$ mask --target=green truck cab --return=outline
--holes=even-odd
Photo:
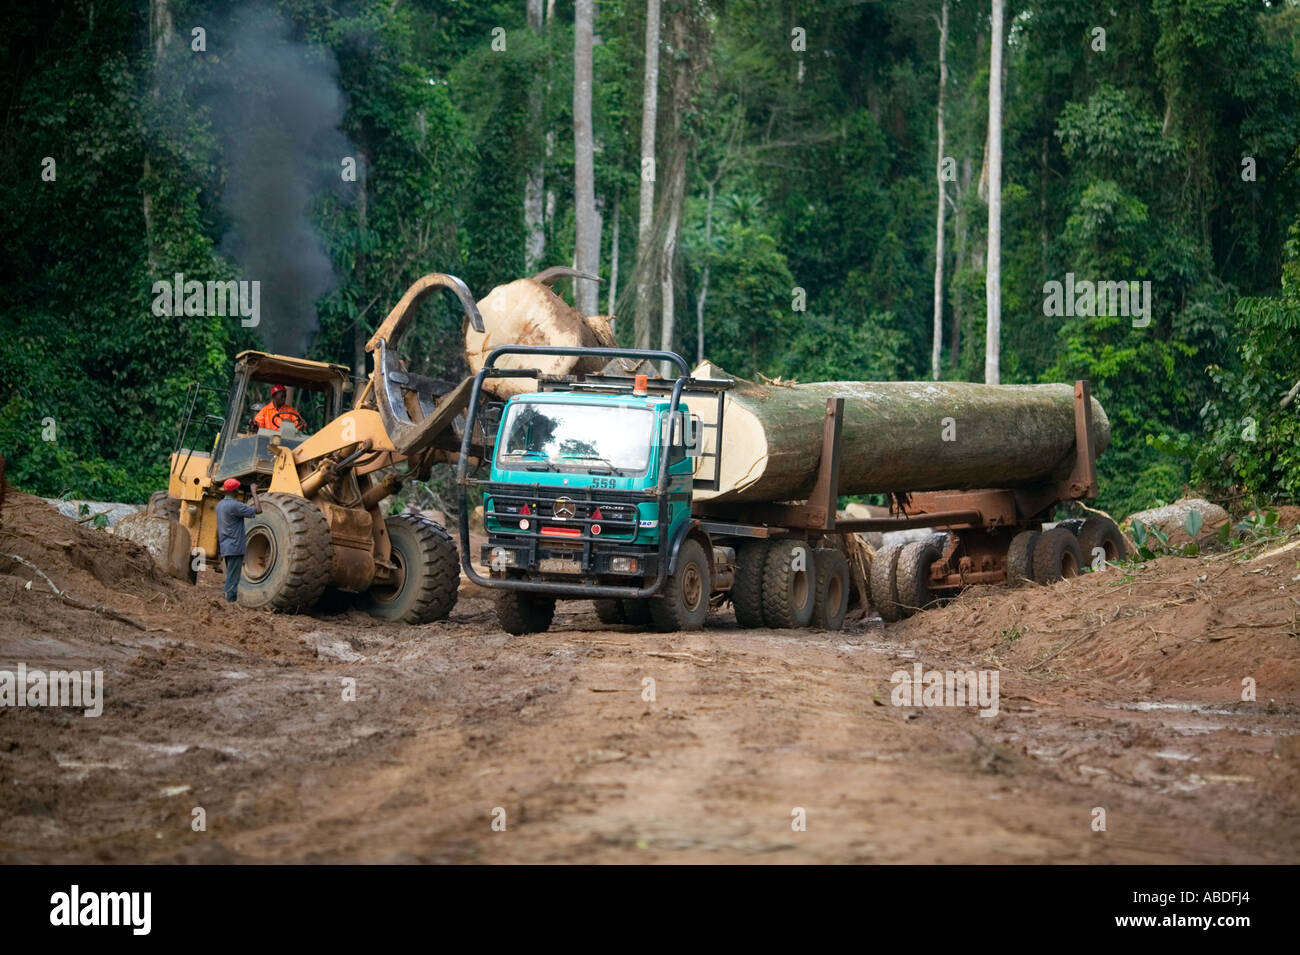
[[[615,349],[558,349],[505,346],[494,351],[476,378],[469,402],[469,421],[476,421],[482,401],[482,383],[492,377],[536,377],[539,390],[512,397],[503,407],[486,480],[469,478],[470,447],[463,448],[460,461],[462,565],[471,580],[502,591],[496,604],[503,627],[513,633],[535,632],[549,627],[556,598],[594,599],[604,619],[651,623],[663,630],[701,627],[714,585],[712,544],[692,514],[692,493],[699,478],[701,425],[682,396],[719,401],[731,380],[693,380],[682,357],[672,353]],[[496,368],[500,355],[529,353],[665,361],[682,371],[676,379],[597,375],[578,380],[545,377],[534,370]],[[475,484],[483,488],[484,525],[488,540],[478,555],[489,573],[485,578],[471,563],[466,490]]]

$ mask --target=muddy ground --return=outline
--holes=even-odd
[[[448,622],[395,628],[344,608],[312,617],[272,616],[224,604],[213,573],[192,589],[161,576],[141,548],[59,516],[35,499],[11,493],[0,525],[0,553],[24,556],[75,599],[129,616],[146,629],[61,603],[30,567],[0,556],[0,668],[102,669],[104,714],[94,719],[66,709],[0,707],[0,862],[887,862],[1294,863],[1300,859],[1300,548],[1247,561],[1163,559],[1128,577],[1114,570],[1045,588],[982,589],[898,625],[859,619],[842,632],[741,631],[725,606],[699,632],[665,635],[602,627],[586,603],[562,604],[551,632],[519,639],[502,633],[485,598],[465,595]],[[921,668],[998,670],[998,714],[982,718],[973,707],[894,706],[891,673]],[[1254,680],[1256,699],[1242,700],[1245,679]],[[193,829],[199,807],[207,829]]]

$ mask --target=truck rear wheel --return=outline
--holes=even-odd
[[[1091,517],[1084,521],[1078,535],[1078,541],[1083,560],[1088,565],[1094,565],[1098,555],[1108,564],[1124,560],[1127,556],[1127,545],[1117,525],[1111,519],[1099,517]],[[1098,548],[1103,551],[1102,556],[1095,553]]]
[[[391,559],[398,569],[395,578],[373,586],[367,591],[363,601],[365,610],[375,618],[410,624],[420,624],[447,618],[457,601],[460,581],[457,549],[448,532],[432,520],[416,514],[403,514],[386,517],[385,524],[391,544]]]
[[[846,557],[840,550],[833,548],[824,548],[816,550],[816,589],[812,626],[819,629],[836,631],[842,629],[848,606],[850,587],[849,567]]]
[[[682,543],[678,554],[676,568],[666,581],[661,592],[648,600],[650,618],[655,629],[661,632],[702,629],[707,618],[712,585],[711,565],[701,544],[696,539],[688,539]]]
[[[764,622],[769,627],[783,629],[807,627],[811,623],[815,602],[817,568],[813,549],[803,540],[784,540],[773,543],[766,558],[762,592],[762,606]]]
[[[931,565],[942,556],[942,549],[930,540],[910,542],[900,550],[895,576],[895,588],[899,610],[902,616],[906,617],[933,605],[937,600],[929,585]]]
[[[1077,576],[1083,568],[1083,559],[1078,540],[1068,529],[1057,527],[1043,533],[1035,546],[1033,559],[1034,577],[1036,581],[1046,584]]]
[[[503,630],[512,635],[521,635],[547,631],[553,620],[556,602],[554,598],[513,590],[504,590],[496,596],[495,607],[498,620]]]
[[[262,512],[249,520],[246,526],[246,551],[239,588],[239,601],[243,606],[280,612],[295,612],[313,607],[323,594],[331,576],[332,547],[328,521],[319,509],[302,497],[276,492],[261,497]]]
[[[601,599],[592,601],[596,614],[603,623],[613,625],[625,624],[635,626],[646,626],[651,622],[647,600],[635,599]]]
[[[738,625],[745,628],[757,628],[763,626],[762,599],[765,564],[771,542],[764,540],[752,540],[741,543],[737,549],[735,575],[731,597]]]
[[[1033,557],[1035,548],[1041,535],[1039,530],[1025,530],[1014,536],[1008,550],[1006,568],[1007,582],[1013,586],[1018,585],[1027,580],[1035,580]]]
[[[896,572],[899,556],[903,548],[901,544],[889,544],[877,551],[871,563],[869,586],[872,603],[884,621],[891,622],[899,620],[902,614],[898,604],[898,597],[896,589]]]
[[[626,622],[623,611],[622,601],[615,599],[599,599],[592,601],[595,612],[601,622],[610,625],[618,625]]]

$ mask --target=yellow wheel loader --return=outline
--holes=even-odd
[[[379,504],[408,480],[426,478],[435,460],[447,460],[462,446],[456,420],[465,408],[472,381],[446,382],[410,372],[396,348],[418,306],[434,289],[447,289],[457,297],[468,321],[480,333],[484,326],[473,298],[461,279],[432,273],[413,283],[367,344],[374,368],[348,408],[345,399],[352,386],[347,367],[249,350],[238,355],[224,416],[198,414],[203,389],[191,385],[173,453],[168,488],[152,495],[148,511],[169,521],[168,568],[173,575],[194,582],[200,562],[218,560],[216,508],[224,481],[237,478],[244,499],[250,484],[257,483],[263,511],[246,523],[247,549],[238,591],[241,605],[283,612],[304,611],[314,606],[329,589],[356,594],[367,611],[382,619],[418,624],[447,617],[457,599],[460,566],[455,543],[443,527],[419,515],[382,515]],[[280,405],[270,401],[272,390],[285,393]]]

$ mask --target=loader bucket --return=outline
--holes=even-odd
[[[381,324],[365,347],[374,354],[374,393],[377,409],[394,447],[402,454],[415,454],[430,446],[436,438],[451,427],[455,418],[466,406],[469,390],[468,381],[450,389],[434,379],[408,372],[402,365],[398,345],[417,308],[431,292],[438,288],[448,289],[456,295],[468,320],[476,330],[482,332],[484,325],[476,304],[466,285],[459,278],[441,273],[432,273],[422,277],[411,286]]]

